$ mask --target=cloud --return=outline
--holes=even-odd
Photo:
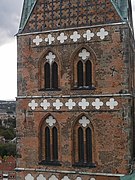
[[[18,31],[20,18],[22,6],[22,1],[24,0],[0,0],[1,1],[0,4],[1,2],[0,9],[0,18],[1,16],[0,21],[0,45],[4,44],[10,41],[14,38],[14,36],[17,32]]]
[[[24,0],[0,0],[0,32],[0,46],[9,42],[13,40],[14,36],[18,31],[19,27],[20,17],[22,9],[22,5]],[[133,19],[135,19],[135,0],[132,0],[133,12]]]

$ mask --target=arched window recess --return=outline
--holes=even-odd
[[[95,167],[95,164],[93,163],[94,159],[94,150],[93,143],[94,145],[93,138],[93,131],[91,127],[90,121],[86,116],[82,116],[77,122],[74,127],[73,134],[73,155],[74,159],[73,162],[73,166],[79,167],[91,167],[91,168]]]
[[[44,165],[60,165],[59,158],[59,148],[58,150],[59,138],[58,125],[56,119],[52,116],[50,115],[46,118],[45,118],[41,126],[40,131],[40,135],[39,139],[40,143],[39,152],[39,164]]]
[[[55,90],[59,90],[59,73],[58,60],[57,56],[52,52],[50,51],[43,56],[41,62],[40,60],[39,68],[40,66],[39,73],[40,89],[38,90],[50,90],[48,91]]]
[[[91,51],[89,51],[85,48],[81,48],[81,50],[79,50],[75,56],[74,61],[74,88],[77,89],[95,89],[95,78],[94,65],[95,57]]]

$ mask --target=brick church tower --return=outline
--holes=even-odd
[[[133,99],[134,83],[134,44],[132,19],[131,2],[126,0],[24,0],[21,22],[19,31],[17,35],[18,51],[18,85],[17,108],[17,180],[118,180],[131,172],[135,153],[134,140],[134,103]]]

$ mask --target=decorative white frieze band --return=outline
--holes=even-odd
[[[33,179],[38,180],[46,180],[46,177],[44,175],[40,174],[39,173],[38,177],[34,178],[31,174],[27,174],[25,177],[25,180],[35,180]],[[52,176],[48,179],[51,180],[71,180],[68,176],[64,176],[62,179],[58,179],[57,176],[53,175],[50,175]],[[82,180],[82,178],[80,177],[78,177],[74,180]],[[94,178],[90,178],[90,180],[97,180]]]
[[[72,40],[70,41],[75,43],[76,42],[82,37],[84,40],[89,41],[95,36],[99,37],[101,39],[99,40],[104,40],[106,36],[110,35],[109,34],[108,31],[103,28],[101,28],[95,35],[91,30],[87,30],[86,32],[81,35],[78,31],[74,31],[70,36],[68,36],[63,32],[62,32],[58,35],[55,37],[51,34],[48,34],[47,37],[43,38],[45,39],[42,38],[38,35],[32,40],[35,45],[38,46],[41,44],[39,43],[46,42],[47,45],[51,45],[52,43],[56,42],[57,39],[58,43],[62,44],[66,42],[68,40]]]
[[[90,107],[94,107],[97,110],[101,109],[103,106],[106,107],[107,107],[112,110],[117,106],[118,106],[118,102],[113,98],[111,98],[106,102],[105,103],[103,102],[98,98],[97,98],[90,102],[90,101],[87,100],[89,99],[83,98],[78,102],[77,100],[75,103],[75,99],[73,99],[69,98],[66,102],[61,102],[65,100],[63,99],[57,99],[53,102],[49,102],[49,99],[45,99],[41,102],[36,102],[36,100],[30,100],[32,101],[28,103],[28,107],[32,108],[31,109],[31,110],[35,110],[36,108],[40,107],[44,110],[47,110],[52,107],[54,109],[59,110],[63,107],[68,108],[66,109],[71,110],[75,108],[75,107],[82,108],[80,109],[85,110]]]

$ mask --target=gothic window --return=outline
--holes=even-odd
[[[93,89],[94,87],[95,82],[94,81],[94,60],[95,58],[93,54],[86,49],[84,48],[83,48],[75,55],[74,60],[74,87],[80,89]]]
[[[40,90],[53,90],[58,89],[58,61],[56,55],[52,52],[48,52],[41,60],[39,63],[40,63],[39,66],[40,69],[38,70],[40,71],[39,74],[40,86]]]
[[[44,120],[41,126],[40,133],[39,141],[40,140],[39,157],[40,162],[39,164],[47,165],[51,164],[49,165],[59,165],[58,156],[58,141],[59,143],[58,136],[59,138],[58,131],[58,126],[57,122],[54,118],[54,117],[50,115]]]
[[[93,139],[92,130],[90,122],[90,120],[86,118],[88,117],[82,116],[77,122],[74,128],[74,133],[73,147],[74,151],[73,155],[74,159],[74,166],[82,166],[95,167],[94,163],[93,162]]]

